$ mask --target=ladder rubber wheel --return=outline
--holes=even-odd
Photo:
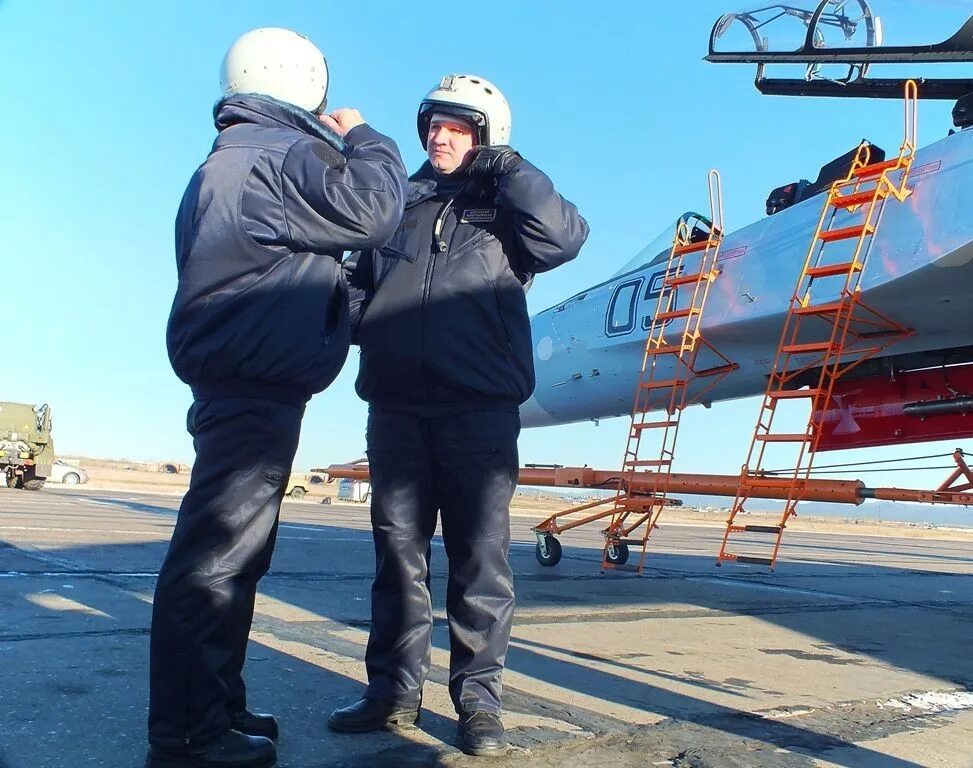
[[[628,545],[619,542],[609,545],[606,550],[606,561],[611,564],[616,566],[626,564],[629,558],[629,550]]]
[[[535,555],[537,560],[542,566],[549,567],[554,567],[559,563],[562,557],[562,548],[560,542],[553,535],[545,535],[545,543],[547,550],[547,555],[545,556],[541,549],[540,545],[535,546]]]

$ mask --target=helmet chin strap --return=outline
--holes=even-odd
[[[327,94],[325,94],[319,106],[311,112],[316,115],[320,115],[324,114],[327,107]]]

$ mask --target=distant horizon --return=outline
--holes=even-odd
[[[828,519],[841,518],[873,523],[905,523],[928,525],[938,528],[951,527],[964,530],[973,530],[973,507],[915,502],[896,502],[873,499],[867,499],[858,505],[813,501],[804,501],[799,504],[796,522],[789,523],[789,527],[799,527],[801,518]],[[517,493],[524,496],[542,495],[564,500],[567,508],[575,501],[580,502],[586,499],[608,498],[615,493],[612,489],[576,488],[568,486],[533,486],[517,484]],[[676,494],[672,498],[691,502],[681,505],[686,509],[701,511],[712,509],[716,512],[728,512],[733,502],[732,497],[706,495]],[[80,461],[92,461],[116,464],[150,464],[159,465],[175,463],[192,469],[192,465],[172,460],[143,460],[127,458],[108,458],[64,453],[57,458]],[[761,514],[778,511],[783,503],[779,500],[751,498],[746,505],[751,512]],[[295,468],[293,474],[307,474],[316,470]]]

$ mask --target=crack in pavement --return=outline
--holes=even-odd
[[[812,768],[814,758],[826,758],[830,750],[849,750],[860,759],[879,758],[887,768],[922,768],[918,764],[877,752],[860,744],[904,732],[938,728],[948,722],[951,713],[929,713],[878,708],[876,700],[862,700],[814,710],[802,709],[794,716],[775,708],[776,717],[755,713],[733,712],[699,716],[690,721],[671,718],[655,724],[630,728],[621,733],[546,745],[490,763],[497,768],[509,768],[525,765],[535,768],[563,768],[565,763],[601,766],[605,768],[644,768],[651,765],[667,765],[676,768]],[[466,756],[440,755],[412,765],[459,767],[474,764]]]

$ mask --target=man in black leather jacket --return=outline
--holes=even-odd
[[[362,701],[333,713],[328,726],[338,731],[361,732],[416,722],[429,663],[432,616],[429,583],[429,547],[439,511],[449,564],[447,607],[451,640],[450,691],[459,719],[460,744],[467,753],[497,755],[507,749],[501,719],[501,675],[508,644],[514,604],[512,572],[508,563],[509,506],[518,478],[519,407],[534,389],[533,357],[525,290],[534,275],[575,259],[589,232],[576,207],[557,194],[549,178],[509,147],[510,111],[499,89],[480,77],[462,75],[445,77],[419,106],[419,134],[430,160],[412,177],[404,217],[392,239],[382,248],[361,251],[348,260],[353,336],[361,351],[357,393],[369,403],[367,443],[372,487],[372,520],[377,562],[372,592],[372,623],[366,658],[369,684]]]
[[[187,426],[194,439],[196,461],[156,589],[152,618],[148,768],[261,767],[275,764],[276,719],[249,711],[242,674],[257,585],[269,567],[276,537],[280,505],[296,450],[306,401],[333,381],[346,357],[351,336],[346,291],[340,263],[343,251],[377,246],[389,239],[401,217],[407,180],[396,144],[364,123],[356,109],[324,113],[328,77],[324,57],[306,38],[284,29],[259,29],[242,36],[227,53],[223,68],[224,97],[214,110],[218,135],[212,151],[188,184],[176,220],[177,289],[167,329],[167,346],[174,371],[194,392]]]

